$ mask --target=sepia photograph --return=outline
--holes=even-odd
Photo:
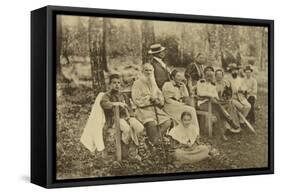
[[[96,178],[183,173],[265,168],[269,167],[269,136],[268,115],[269,107],[268,39],[269,28],[264,26],[175,21],[71,15],[57,14],[56,19],[56,137],[55,154],[56,180]]]

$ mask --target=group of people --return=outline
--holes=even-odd
[[[242,128],[246,126],[245,119],[247,119],[251,124],[255,124],[255,103],[257,95],[257,82],[252,75],[253,70],[251,66],[246,66],[243,71],[234,64],[229,65],[230,75],[228,79],[223,69],[215,69],[211,66],[205,66],[205,58],[203,54],[199,53],[196,57],[193,63],[188,65],[185,71],[180,71],[175,69],[171,71],[163,60],[165,56],[166,48],[158,44],[153,44],[148,52],[151,56],[151,61],[143,65],[142,75],[133,83],[131,90],[131,96],[129,97],[121,92],[121,77],[117,74],[113,74],[109,76],[109,82],[110,90],[105,93],[101,99],[100,104],[105,113],[107,122],[113,124],[113,106],[119,106],[120,114],[120,125],[122,145],[124,147],[129,145],[131,140],[135,146],[139,146],[138,135],[146,134],[151,150],[158,146],[162,145],[164,141],[171,141],[171,149],[174,149],[174,155],[176,159],[188,162],[193,162],[201,160],[208,157],[210,152],[209,147],[201,144],[198,140],[200,133],[200,126],[197,117],[196,110],[207,110],[210,102],[212,106],[212,112],[216,119],[217,128],[220,133],[223,140],[229,139],[225,136],[226,129],[235,132],[239,132]]]

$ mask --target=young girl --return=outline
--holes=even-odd
[[[192,114],[186,111],[181,114],[181,123],[175,127],[171,129],[168,135],[171,136],[171,141],[170,139],[172,149],[174,149],[173,155],[175,159],[175,163],[180,164],[184,164],[197,162],[205,159],[209,157],[209,153],[210,151],[207,145],[199,145],[198,139],[199,135],[199,129],[191,122],[192,120]]]

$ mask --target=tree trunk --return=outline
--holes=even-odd
[[[103,60],[102,65],[104,67],[104,71],[108,72],[109,71],[107,61],[107,43],[108,27],[108,20],[110,19],[106,18],[103,18],[103,41],[102,45],[103,47],[103,51],[102,55],[103,53],[102,60]]]
[[[265,47],[265,28],[262,28],[261,31],[261,42],[260,51],[259,64],[260,70],[264,70],[265,69],[264,67],[264,63]]]
[[[92,17],[89,20],[89,44],[90,58],[92,77],[92,83],[93,91],[95,96],[100,92],[105,91],[105,86],[104,71],[106,63],[105,54],[104,56],[105,51],[104,40],[105,40],[104,33],[104,19],[100,18]]]
[[[184,64],[184,60],[185,44],[185,37],[186,31],[185,26],[183,23],[182,25],[180,39],[181,40],[180,43],[180,60],[181,66],[182,66],[186,65]]]
[[[149,62],[149,56],[148,51],[151,45],[151,44],[155,43],[155,38],[154,27],[152,21],[142,21],[141,27],[142,37],[142,62],[143,64]]]
[[[129,41],[131,53],[132,56],[135,57],[140,56],[141,49],[140,36],[139,30],[134,20],[130,20],[129,23],[130,30],[129,33],[130,33],[129,36],[130,37],[129,40],[131,41]]]

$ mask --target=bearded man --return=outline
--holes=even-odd
[[[164,102],[164,98],[161,92],[156,83],[154,75],[154,69],[152,65],[147,63],[143,67],[143,76],[138,79],[134,83],[132,87],[132,99],[135,104],[137,108],[135,113],[138,120],[142,122],[145,127],[148,138],[151,143],[155,145],[161,143],[161,135],[165,133],[171,126],[172,123],[170,118],[162,109]]]
[[[245,84],[244,80],[243,78],[239,76],[239,69],[236,64],[231,64],[230,66],[231,76],[230,81],[232,89],[233,94],[233,98],[232,101],[236,108],[237,108],[246,118],[251,108],[251,105],[246,98],[244,94],[245,92],[245,88],[244,90]],[[241,124],[243,124],[242,122]]]

